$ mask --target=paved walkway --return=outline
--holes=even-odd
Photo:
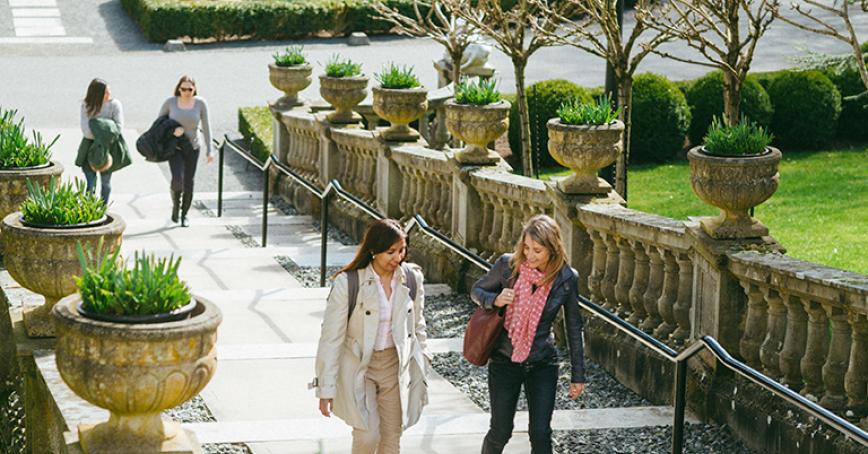
[[[308,216],[283,216],[269,206],[269,246],[265,248],[252,244],[258,236],[262,202],[259,192],[226,192],[224,218],[211,217],[216,209],[216,193],[197,192],[197,208],[191,211],[191,228],[181,228],[169,222],[168,184],[158,166],[137,159],[132,166],[114,176],[111,211],[122,216],[127,223],[122,250],[126,257],[139,250],[183,257],[180,274],[195,293],[219,305],[225,318],[218,332],[218,366],[216,374],[201,395],[217,422],[188,424],[202,443],[246,443],[256,454],[349,453],[350,429],[337,418],[325,419],[318,414],[314,393],[306,387],[313,375],[316,346],[328,288],[303,288],[273,258],[278,255],[287,256],[303,267],[319,264],[319,235]],[[460,453],[477,451],[488,424],[488,415],[437,373],[429,379],[431,405],[426,408],[422,420],[404,436],[403,453]],[[639,407],[556,412],[553,425],[556,430],[583,430],[670,425],[673,416],[669,407]],[[60,380],[51,352],[39,356],[37,361],[68,422],[105,420],[107,413],[80,400]],[[527,453],[526,411],[517,416],[515,442],[510,444],[507,453]],[[77,176],[79,170],[72,165],[74,143],[61,140],[57,156],[66,167],[65,179]],[[329,265],[345,264],[354,253],[354,248],[330,243]],[[431,339],[433,353],[460,351],[461,339]],[[52,135],[72,136],[70,131],[45,130]],[[128,139],[134,139],[134,131],[127,131]]]

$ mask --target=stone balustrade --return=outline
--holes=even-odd
[[[337,162],[337,179],[345,189],[368,203],[375,204],[377,199],[377,158],[384,146],[376,137],[374,132],[365,130],[344,128],[346,129],[331,129],[331,139],[335,145],[340,158]]]
[[[850,410],[856,415],[865,415],[868,411],[868,298],[868,277],[821,266],[777,254],[746,251],[729,254],[729,269],[737,278],[747,297],[747,310],[740,342],[740,354],[748,364],[807,396],[813,396],[825,407],[835,410]]]
[[[521,233],[522,225],[529,217],[538,214],[553,214],[552,203],[547,194],[545,185],[542,181],[496,170],[483,169],[469,173],[469,186],[473,188],[478,195],[480,204],[472,210],[481,220],[477,235],[467,240],[468,246],[475,247],[487,258],[494,258],[503,253],[513,251]]]
[[[391,158],[396,164],[401,175],[402,183],[400,193],[399,206],[401,218],[407,220],[412,214],[421,214],[430,225],[447,234],[451,231],[452,213],[451,201],[452,171],[447,156],[444,152],[415,145],[394,147],[391,151]]]
[[[282,115],[281,122],[287,134],[286,145],[275,150],[280,161],[284,163],[304,177],[317,185],[322,186],[320,171],[320,142],[321,128],[313,115],[303,110],[291,110]]]
[[[685,223],[672,219],[628,209],[616,204],[590,204],[579,208],[578,215],[593,244],[592,268],[588,280],[590,298],[661,340],[682,343],[692,335],[690,312],[693,290],[693,264],[691,258],[692,241],[685,231]]]

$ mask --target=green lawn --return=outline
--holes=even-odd
[[[817,152],[785,153],[780,169],[781,178],[779,188],[774,196],[755,210],[755,216],[769,228],[771,235],[786,247],[790,256],[842,269],[868,274],[868,147],[862,146],[853,149]],[[717,209],[704,204],[692,191],[689,182],[689,166],[685,161],[671,164],[634,166],[629,169],[629,208],[680,219],[690,216],[717,214]],[[544,178],[566,172],[550,171],[540,177]]]

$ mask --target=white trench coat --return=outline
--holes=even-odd
[[[379,295],[376,282],[377,276],[371,267],[359,270],[359,291],[356,305],[348,322],[348,282],[345,272],[337,276],[328,298],[316,359],[317,397],[321,399],[334,399],[332,412],[353,427],[367,430],[369,413],[377,408],[367,408],[365,376],[373,351],[379,323]],[[391,323],[393,338],[399,360],[399,380],[403,425],[405,429],[416,423],[428,401],[427,388],[427,374],[430,358],[427,348],[426,324],[423,315],[424,297],[422,272],[418,267],[412,266],[417,288],[415,301],[411,300],[403,270],[399,267],[395,272],[399,274],[399,282],[393,300]]]

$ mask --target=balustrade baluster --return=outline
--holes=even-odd
[[[503,208],[503,219],[500,233],[497,239],[498,252],[507,252],[512,250],[513,241],[515,241],[513,234],[513,225],[515,217],[517,214],[513,202],[509,200],[501,199],[501,201]]]
[[[647,311],[645,310],[643,297],[648,284],[649,268],[649,258],[645,251],[645,247],[640,241],[631,241],[631,245],[635,262],[633,284],[630,288],[628,295],[629,300],[632,307],[632,313],[627,321],[637,327],[647,316]]]
[[[660,297],[657,302],[658,311],[664,321],[654,330],[654,336],[662,340],[667,340],[677,326],[674,316],[674,305],[677,298],[678,284],[678,266],[675,258],[671,252],[663,248],[658,248],[664,263],[664,275],[662,292]]]
[[[401,189],[401,193],[399,201],[399,209],[401,214],[401,218],[405,218],[411,215],[412,211],[410,208],[410,194],[412,183],[412,179],[409,170],[406,166],[399,166],[399,170],[401,173],[402,178]]]
[[[602,304],[604,297],[602,291],[602,282],[605,275],[607,251],[605,241],[601,232],[592,229],[588,229],[588,233],[590,238],[593,243],[593,251],[592,270],[588,280],[588,286],[592,301],[598,304]]]
[[[661,324],[662,320],[658,310],[657,303],[661,295],[664,276],[664,265],[659,251],[657,247],[652,245],[646,245],[646,254],[649,260],[649,272],[647,288],[642,297],[647,316],[640,327],[645,333],[652,333]]]
[[[503,226],[505,214],[505,208],[502,200],[495,195],[490,193],[493,209],[492,213],[493,213],[492,227],[491,232],[488,238],[489,251],[496,254],[502,252],[499,249],[499,241]]]
[[[800,299],[794,296],[782,293],[787,310],[787,325],[783,348],[780,353],[780,369],[783,376],[783,381],[788,387],[797,391],[802,389],[803,383],[800,365],[805,352],[807,336],[807,315]]]
[[[672,333],[671,337],[675,342],[680,343],[690,337],[691,331],[690,308],[691,308],[693,287],[693,263],[688,252],[676,253],[675,257],[678,267],[678,283],[677,298],[673,308],[674,317],[678,326],[676,330]]]
[[[865,394],[868,390],[868,320],[865,315],[854,312],[848,312],[848,319],[852,332],[852,342],[849,365],[845,378],[845,388],[848,400],[846,407],[856,415],[861,416],[865,415],[868,408],[868,399]]]
[[[635,266],[632,246],[627,239],[622,238],[618,240],[619,262],[617,281],[615,288],[615,296],[618,303],[617,315],[622,318],[628,316],[632,311],[629,298],[629,291],[633,284],[634,266]]]
[[[850,357],[851,337],[851,330],[847,320],[847,315],[842,308],[829,305],[824,307],[831,322],[831,338],[828,355],[822,369],[822,376],[826,391],[819,404],[832,410],[842,410],[846,405],[846,396],[844,388],[844,378]]]
[[[786,316],[787,310],[781,294],[775,289],[763,286],[762,290],[768,307],[767,314],[766,334],[760,348],[760,360],[763,365],[764,372],[767,376],[778,379],[781,375],[779,353],[782,348],[786,327]]]
[[[482,212],[482,221],[476,245],[480,251],[492,251],[488,240],[492,231],[492,226],[495,208],[488,194],[483,193],[479,193],[480,199],[480,205]]]
[[[739,282],[747,294],[748,304],[744,331],[740,343],[740,352],[746,363],[752,367],[759,369],[761,367],[759,349],[766,332],[767,316],[767,305],[762,292],[756,285],[745,281]]]
[[[803,305],[808,316],[806,350],[801,362],[800,367],[805,386],[801,392],[804,396],[813,396],[815,400],[819,400],[825,389],[822,377],[822,367],[826,360],[829,348],[828,327],[828,319],[825,310],[819,302],[804,300]]]
[[[615,293],[615,288],[617,281],[617,275],[619,267],[619,251],[615,238],[607,231],[604,237],[607,251],[606,264],[606,269],[602,284],[602,288],[605,299],[604,307],[610,311],[615,312],[617,308]]]

